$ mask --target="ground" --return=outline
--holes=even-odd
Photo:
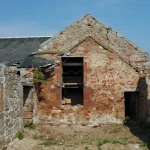
[[[17,140],[13,145],[8,148],[8,150],[144,150],[148,149],[150,138],[149,130],[146,130],[146,128],[142,128],[142,126],[137,124],[128,125],[124,125],[110,124],[112,125],[89,126],[74,125],[70,126],[66,125],[50,125],[30,126],[29,127],[24,129],[24,138],[21,140]]]

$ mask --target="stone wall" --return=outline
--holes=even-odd
[[[143,80],[144,74],[136,71],[130,64],[126,62],[120,57],[113,52],[105,49],[98,44],[93,38],[87,37],[84,41],[77,46],[71,51],[70,56],[83,56],[84,62],[84,106],[65,106],[61,105],[62,93],[60,84],[62,81],[62,74],[61,57],[55,57],[57,62],[59,62],[59,64],[51,74],[47,75],[48,81],[40,86],[39,91],[39,97],[40,99],[38,107],[41,118],[46,120],[52,123],[56,121],[73,124],[89,124],[112,123],[122,123],[125,118],[125,109],[124,100],[125,102],[124,92],[129,91],[139,91],[139,101],[138,116],[141,120],[147,118],[147,93],[145,92],[147,89],[147,83]],[[48,58],[54,57],[54,55],[46,54],[42,56]],[[144,87],[144,89],[141,88]]]
[[[23,129],[23,122],[22,117],[23,105],[22,86],[20,78],[16,73],[16,70],[12,68],[5,67],[4,65],[0,65],[0,145],[1,149],[2,147],[7,145],[12,142],[17,138],[17,133]]]
[[[91,37],[99,44],[106,49],[111,50],[118,55],[131,64],[136,68],[139,70],[145,69],[143,67],[143,63],[147,61],[148,61],[148,53],[145,52],[137,46],[127,39],[125,38],[117,32],[112,29],[112,28],[105,25],[101,22],[100,22],[90,15],[86,15],[81,19],[71,25],[53,37],[42,44],[41,44],[39,49],[37,53],[41,54],[42,53],[53,53],[63,54],[68,52],[78,45],[88,37]]]
[[[148,94],[147,99],[147,121],[149,121],[150,123],[150,75],[147,75],[146,79],[147,83],[147,96]]]
[[[147,120],[150,121],[150,62],[148,62],[144,64],[145,68],[146,72],[145,70],[146,74],[145,79],[146,85],[145,92],[147,96],[146,98],[147,102],[146,100],[147,110]],[[144,89],[143,86],[142,89]]]
[[[47,75],[48,81],[40,86],[38,93],[40,99],[38,107],[39,109],[39,114],[43,119],[52,121],[55,120],[60,120],[65,122],[76,123],[90,124],[99,123],[105,123],[109,122],[114,123],[121,123],[125,117],[125,92],[136,91],[138,94],[137,110],[138,115],[138,119],[142,120],[146,120],[148,116],[148,90],[149,86],[147,84],[144,70],[145,70],[143,63],[149,61],[149,57],[147,53],[115,31],[111,28],[98,21],[90,15],[86,15],[81,19],[71,25],[50,39],[41,44],[39,50],[35,53],[41,57],[49,59],[49,60],[54,59],[58,64],[53,73]],[[62,84],[62,73],[61,56],[82,56],[84,61],[83,63],[84,67],[84,105],[82,106],[68,107],[70,106],[65,107],[61,105],[62,93],[61,82]]]
[[[37,107],[38,103],[38,99],[37,97],[38,93],[36,89],[36,85],[35,87],[32,81],[33,77],[33,69],[35,68],[21,68],[20,71],[20,76],[22,81],[23,91],[23,117],[24,123],[31,122],[38,123],[38,117],[37,115],[38,111]]]
[[[38,123],[38,117],[37,119],[38,115],[37,117],[38,108],[37,110],[38,100],[36,90],[34,86],[28,86],[30,85],[26,86],[28,85],[24,86],[23,87],[23,94],[25,98],[24,100],[23,111],[23,117],[24,123],[31,122],[31,123],[35,122],[33,123]]]
[[[40,85],[37,92],[38,100],[38,115],[41,119],[49,122],[62,121],[62,122],[76,124],[81,123],[85,124],[113,123],[121,123],[125,117],[125,92],[137,91],[138,95],[138,102],[137,106],[138,112],[138,119],[142,120],[146,120],[148,116],[148,86],[145,75],[145,69],[143,64],[149,60],[149,56],[144,51],[109,27],[98,21],[90,15],[86,15],[81,19],[68,27],[50,39],[41,44],[38,51],[34,54],[49,60],[55,60],[58,65],[52,73],[47,73],[46,76],[48,80],[46,83]],[[83,56],[84,87],[83,91],[84,102],[83,106],[64,106],[61,104],[62,94],[62,71],[61,56]]]

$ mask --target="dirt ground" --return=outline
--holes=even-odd
[[[53,126],[47,125],[42,125],[38,126],[34,129],[29,127],[24,129],[24,138],[21,140],[17,140],[12,146],[7,149],[10,150],[145,150],[143,149],[148,150],[148,143],[150,139],[150,136],[148,132],[146,132],[138,126],[133,124],[131,129],[130,126],[118,125],[114,124],[112,125],[102,125],[97,127],[87,126],[74,125],[70,126],[64,125],[57,125]]]

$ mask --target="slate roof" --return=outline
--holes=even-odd
[[[30,65],[30,64],[29,63],[33,63],[31,65],[32,66],[39,64],[41,61],[41,64],[48,63],[48,60],[44,60],[41,58],[33,58],[33,55],[31,58],[30,54],[36,51],[38,48],[40,44],[49,39],[51,38],[49,37],[30,37],[26,38],[0,38],[0,63],[8,65],[12,65],[15,62],[19,62],[19,64],[25,65]],[[35,59],[35,63],[34,61]],[[27,62],[28,60],[28,63]]]
[[[34,67],[42,67],[46,65],[47,66],[48,65],[52,66],[55,65],[55,61],[53,60],[49,60],[39,57],[35,57],[35,56],[31,54],[32,55],[28,55],[25,60],[25,61],[18,66],[19,68]]]

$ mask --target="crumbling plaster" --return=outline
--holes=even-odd
[[[70,56],[84,56],[84,92],[87,94],[84,94],[84,106],[75,107],[61,106],[61,87],[58,86],[60,81],[62,82],[61,76],[62,72],[61,63],[56,67],[54,71],[48,79],[48,81],[40,86],[39,94],[41,99],[39,105],[39,112],[44,119],[51,122],[51,121],[60,119],[65,122],[77,124],[79,123],[84,124],[113,123],[121,123],[125,117],[124,110],[124,93],[126,89],[130,89],[139,90],[138,83],[140,79],[143,75],[136,71],[136,69],[116,55],[112,52],[103,48],[92,38],[88,37],[81,43],[71,51]],[[139,117],[140,115],[144,118],[146,118],[146,112],[143,111],[146,109],[146,101],[141,102],[143,107],[139,110]],[[56,57],[56,61],[60,61],[60,57]],[[50,54],[46,56],[50,56],[48,57],[51,58]]]
[[[109,27],[98,21],[90,15],[86,15],[81,19],[65,29],[50,39],[45,42],[41,44],[39,50],[36,52],[34,54],[47,59],[54,59],[58,64],[58,65],[51,74],[47,74],[48,81],[40,86],[39,90],[39,94],[40,100],[38,107],[39,111],[39,116],[48,121],[59,120],[67,122],[93,124],[95,123],[90,120],[94,120],[98,123],[121,123],[125,117],[124,93],[127,89],[133,91],[139,91],[139,102],[138,115],[139,119],[145,119],[149,116],[148,111],[147,104],[148,100],[147,97],[148,93],[147,89],[146,76],[145,66],[142,64],[149,60],[148,54],[146,53],[137,46]],[[61,86],[62,80],[62,75],[61,56],[82,56],[84,61],[84,106],[72,107],[61,106],[62,92]]]

